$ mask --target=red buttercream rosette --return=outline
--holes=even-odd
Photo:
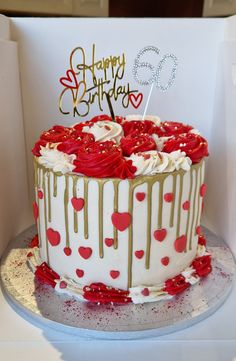
[[[95,123],[99,121],[113,121],[111,117],[107,115],[103,114],[102,115],[96,116],[94,117],[90,120],[76,124],[72,127],[75,129],[80,132],[82,131],[84,126],[88,126],[90,127]],[[120,124],[122,123],[124,118],[120,116],[116,116],[115,119],[116,122]]]
[[[182,292],[190,286],[190,283],[189,283],[185,281],[185,277],[181,275],[177,275],[177,276],[171,279],[169,279],[165,282],[164,291],[171,295],[175,295]]]
[[[188,133],[189,131],[193,129],[193,127],[189,125],[181,123],[181,122],[166,121],[161,123],[161,127],[163,131],[164,135],[164,136],[168,136],[179,135],[184,133]]]
[[[132,166],[132,161],[127,161],[123,158],[121,149],[117,146],[111,141],[106,141],[104,142],[95,142],[88,145],[80,148],[77,153],[77,157],[74,162],[75,167],[74,172],[80,173],[90,177],[104,178],[111,177],[116,177],[124,179],[127,178],[133,178],[137,167]]]
[[[212,270],[211,261],[211,256],[209,255],[204,255],[206,256],[199,257],[195,259],[192,263],[192,267],[196,270],[196,274],[200,277],[204,277],[208,275]]]
[[[143,152],[152,150],[156,150],[156,144],[153,138],[150,136],[146,134],[138,135],[134,133],[120,139],[121,140],[120,145],[122,149],[124,156],[129,156],[133,153]]]
[[[141,121],[135,120],[131,120],[133,121],[127,121],[122,124],[123,130],[124,130],[124,134],[125,136],[133,134],[151,134],[156,133],[157,135],[159,131],[159,136],[162,136],[162,131],[159,126],[158,128],[152,121],[147,120]]]
[[[188,134],[183,134],[176,136],[173,137],[167,140],[165,143],[162,151],[165,152],[170,153],[174,151],[179,150],[184,151],[188,157],[192,160],[193,163],[198,163],[204,157],[209,155],[208,150],[208,144],[206,140],[201,136],[197,134],[191,133],[186,133]]]
[[[80,132],[76,132],[76,138],[74,139],[68,139],[57,146],[57,150],[69,154],[76,154],[81,146],[85,146],[94,142],[95,142],[95,138],[94,138],[93,134],[86,133]]]
[[[48,130],[42,133],[40,140],[43,140],[49,143],[57,143],[62,142],[68,139],[71,139],[76,137],[76,133],[73,128],[66,127],[58,125],[56,125],[54,126]]]
[[[37,157],[41,156],[40,151],[42,146],[43,147],[47,147],[45,146],[49,143],[48,142],[44,140],[41,140],[37,141],[32,149],[33,156],[34,154]]]

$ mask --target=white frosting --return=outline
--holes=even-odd
[[[117,145],[124,134],[122,126],[118,123],[104,120],[106,121],[99,121],[95,123],[91,126],[84,126],[83,128],[83,132],[89,133],[94,135],[95,141],[107,141],[111,140],[116,142]]]
[[[154,175],[158,173],[163,173],[172,172],[176,170],[182,169],[186,171],[189,171],[192,162],[190,158],[186,156],[185,152],[182,152],[179,150],[171,153],[167,153],[155,151],[142,152],[142,153],[131,154],[130,159],[132,160],[133,164],[137,169],[135,175]]]
[[[198,135],[201,135],[200,131],[197,129],[192,129],[188,132],[191,133]]]
[[[39,164],[43,165],[47,168],[51,169],[55,172],[60,172],[64,174],[65,174],[72,171],[76,167],[72,164],[76,157],[76,155],[69,155],[63,152],[58,151],[57,149],[52,149],[45,147],[41,147],[40,152],[41,156],[38,159]]]
[[[129,297],[131,297],[133,303],[136,304],[147,302],[155,302],[157,301],[170,299],[174,296],[172,296],[163,290],[163,285],[159,285],[161,286],[155,286],[149,287],[143,286],[133,287],[129,289]],[[142,291],[146,288],[147,288],[149,292],[149,296],[143,296]]]
[[[151,136],[154,140],[156,144],[157,148],[158,151],[162,151],[163,147],[164,147],[164,143],[169,139],[171,138],[171,136],[167,137],[160,137],[156,134],[152,134]]]
[[[159,126],[161,122],[160,118],[158,116],[150,115],[146,115],[145,117],[145,121],[146,120],[152,121],[156,126]],[[132,121],[136,120],[137,121],[142,121],[142,117],[144,116],[138,114],[138,115],[133,114],[131,115],[126,116],[125,121]]]
[[[196,272],[194,268],[190,266],[190,267],[187,268],[180,274],[185,277],[185,281],[191,284],[192,285],[196,284],[199,281],[200,277],[196,275]]]

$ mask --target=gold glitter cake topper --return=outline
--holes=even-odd
[[[70,55],[70,67],[66,72],[66,76],[59,79],[64,88],[61,93],[59,99],[59,109],[62,114],[84,117],[88,115],[92,104],[94,103],[98,104],[99,110],[103,112],[103,107],[107,102],[107,98],[118,103],[118,100],[124,108],[128,107],[130,103],[136,108],[140,105],[143,97],[141,93],[135,95],[139,90],[132,89],[129,82],[126,83],[122,82],[125,73],[126,63],[125,53],[118,55],[112,55],[98,59],[96,56],[96,47],[93,43],[92,50],[92,56],[90,60],[86,57],[85,50],[81,47],[77,47],[73,49]],[[65,98],[69,96],[72,101],[72,107],[68,106],[68,102],[66,105]]]

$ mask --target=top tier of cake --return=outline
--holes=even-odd
[[[118,178],[122,179],[131,178],[141,175],[154,175],[160,173],[167,173],[182,169],[188,171],[192,163],[199,163],[202,158],[208,155],[207,141],[192,126],[177,122],[166,121],[162,122],[158,116],[146,116],[144,121],[139,115],[123,117],[116,117],[114,121],[108,115],[99,115],[88,121],[76,124],[71,127],[67,127],[56,125],[47,131],[43,132],[33,149],[33,153],[38,159],[39,164],[60,173],[74,173],[90,177],[103,178]]]

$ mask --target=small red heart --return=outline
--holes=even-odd
[[[92,249],[89,247],[79,247],[78,251],[81,257],[85,259],[91,258],[90,257],[92,254]]]
[[[71,200],[72,205],[75,210],[78,211],[82,210],[84,206],[84,200],[83,198],[79,198],[73,197]]]
[[[189,201],[185,201],[182,205],[183,210],[189,210],[190,204],[190,202]]]
[[[49,243],[50,241],[51,246],[55,246],[59,245],[60,241],[60,234],[59,232],[52,229],[53,228],[48,228],[50,229],[47,229],[46,233]]]
[[[82,278],[84,275],[84,271],[80,269],[76,269],[76,275],[80,278]]]
[[[205,196],[207,187],[206,184],[203,183],[200,188],[200,196],[203,197]]]
[[[35,221],[36,222],[39,215],[39,212],[37,203],[34,201],[32,205],[33,207],[33,214]]]
[[[66,71],[66,77],[61,77],[59,82],[67,88],[76,89],[78,88],[78,83],[76,77],[76,76],[73,70],[70,69]]]
[[[161,259],[161,263],[165,266],[167,266],[169,263],[169,257],[164,257]]]
[[[155,231],[154,232],[154,237],[157,241],[162,242],[165,238],[167,233],[166,229],[162,228],[164,229],[159,229]]]
[[[137,192],[136,195],[136,199],[140,202],[141,202],[145,199],[146,195],[144,192]]]
[[[134,93],[130,93],[129,96],[129,100],[134,108],[137,109],[140,105],[143,99],[143,95],[142,93],[138,93],[136,96]]]
[[[63,250],[66,256],[70,256],[72,252],[72,251],[70,247],[65,247],[64,250]]]
[[[141,259],[144,255],[144,251],[142,250],[139,250],[135,251],[135,256],[139,259]]]
[[[142,295],[145,296],[149,296],[150,293],[148,288],[144,288],[141,292]]]
[[[38,190],[38,197],[39,199],[43,199],[43,194],[42,190]]]
[[[122,213],[114,212],[111,217],[114,227],[118,229],[119,231],[123,231],[128,228],[131,223],[132,219],[131,215],[130,214],[126,212]]]
[[[164,196],[164,200],[169,203],[173,201],[174,197],[174,195],[171,191],[170,193],[165,193]]]
[[[60,288],[63,289],[67,288],[67,283],[65,281],[61,281],[59,285]]]
[[[114,239],[110,238],[105,238],[105,243],[107,247],[111,247],[114,243]]]
[[[183,235],[179,237],[175,240],[174,245],[174,247],[176,251],[176,252],[181,253],[185,250],[186,246],[187,238],[185,235]]]
[[[110,273],[111,278],[115,279],[119,277],[120,273],[119,271],[115,270],[111,270]]]
[[[196,229],[196,233],[197,235],[201,235],[202,233],[202,231],[201,226],[197,226]]]

